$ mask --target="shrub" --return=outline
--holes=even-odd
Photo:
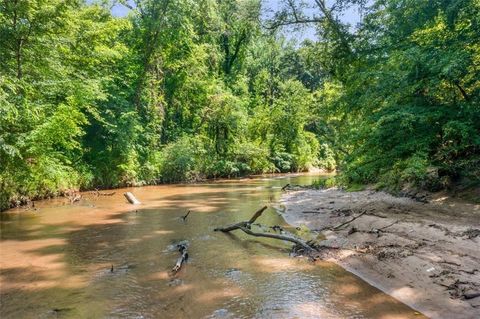
[[[202,178],[198,161],[201,156],[205,154],[204,143],[197,137],[183,136],[175,142],[168,144],[161,152],[159,163],[160,180],[164,182],[194,181]]]
[[[269,154],[268,149],[264,146],[258,145],[253,142],[245,141],[236,146],[234,153],[234,159],[238,166],[240,174],[255,174],[262,173],[271,172],[275,170],[275,166],[269,161]]]
[[[291,171],[293,164],[293,155],[289,153],[279,151],[281,152],[276,152],[272,155],[271,160],[271,161],[274,165],[277,171],[282,172],[287,172]]]
[[[297,139],[295,150],[293,153],[294,157],[294,170],[299,171],[304,171],[309,169],[318,165],[319,142],[314,134],[310,132],[302,132]]]

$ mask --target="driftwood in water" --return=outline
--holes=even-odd
[[[183,244],[179,244],[181,245],[178,245],[180,254],[182,255],[177,259],[177,261],[175,265],[172,269],[172,274],[176,274],[181,268],[184,263],[188,260],[188,257],[187,246]]]
[[[277,239],[291,242],[303,247],[304,248],[308,250],[312,250],[316,249],[314,247],[309,245],[305,242],[301,240],[294,237],[283,235],[267,233],[258,233],[254,232],[247,228],[243,227],[241,227],[237,228],[248,234],[257,237],[263,237]]]
[[[74,194],[74,195],[69,197],[71,203],[76,203],[74,202],[80,201],[80,200],[82,197],[82,195],[80,194]]]
[[[290,184],[289,183],[287,184],[280,189],[283,191],[285,191],[289,186],[290,188]]]
[[[267,206],[264,206],[254,214],[250,220],[230,225],[226,227],[220,228],[215,228],[214,231],[228,232],[239,229],[248,234],[257,237],[263,237],[277,239],[291,242],[303,247],[308,250],[314,250],[316,249],[300,239],[290,236],[277,234],[265,233],[259,233],[251,231],[251,224],[257,220],[267,208]]]
[[[245,221],[227,226],[222,228],[215,228],[214,231],[216,231],[229,232],[233,230],[240,229],[240,227],[245,227],[250,228],[250,225],[255,222],[257,218],[259,218],[262,214],[267,208],[267,206],[264,206],[256,212],[255,213],[249,221]]]
[[[184,222],[185,222],[188,216],[191,212],[191,210],[187,210],[189,211],[186,213],[187,214],[181,217]]]
[[[128,202],[134,205],[142,204],[137,200],[134,195],[130,192],[125,192],[127,193],[124,193],[125,198],[129,201]]]

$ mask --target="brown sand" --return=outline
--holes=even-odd
[[[407,198],[397,198],[385,193],[372,191],[348,192],[333,188],[324,190],[300,190],[289,192],[282,197],[283,210],[286,221],[296,226],[304,225],[313,230],[321,230],[327,239],[320,244],[340,249],[322,249],[321,257],[336,263],[413,308],[432,318],[442,318],[469,319],[480,318],[480,297],[466,299],[465,294],[480,293],[480,205],[457,201],[439,195],[431,198],[428,203],[420,202]],[[362,213],[363,215],[337,230],[330,230]]]

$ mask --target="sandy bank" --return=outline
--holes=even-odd
[[[337,189],[303,190],[289,192],[282,197],[283,214],[287,222],[297,226],[304,225],[313,230],[322,230],[328,240],[324,244],[340,249],[328,249],[323,252],[321,257],[335,262],[415,309],[432,318],[480,319],[480,297],[465,300],[465,295],[480,292],[480,205],[471,204],[438,197],[425,203],[406,198],[397,198],[382,192],[365,191],[348,193]],[[326,227],[336,226],[359,215],[363,215],[335,231],[325,230]]]

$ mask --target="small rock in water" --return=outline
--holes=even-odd
[[[182,284],[183,282],[184,281],[178,278],[175,278],[168,282],[168,286],[174,287],[172,286],[178,286]]]
[[[229,315],[229,311],[226,309],[217,309],[219,310],[215,310],[212,315],[212,318],[224,318],[228,316]]]
[[[225,274],[228,275],[234,274],[240,272],[240,269],[236,268],[231,268],[227,270],[226,269]]]

